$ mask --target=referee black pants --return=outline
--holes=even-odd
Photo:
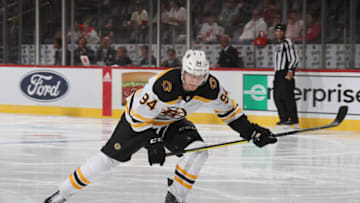
[[[275,77],[273,87],[274,85],[274,98],[275,104],[277,108],[279,117],[280,118],[280,122],[287,121],[289,120],[295,123],[298,123],[297,109],[296,104],[294,93],[295,86],[295,82],[294,77],[292,80],[288,80],[285,78],[288,71],[286,70],[275,71]]]

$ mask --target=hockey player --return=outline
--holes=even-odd
[[[173,180],[169,185],[167,194],[165,198],[165,203],[181,203],[185,202],[208,156],[207,150],[180,155],[181,150],[206,146],[202,138],[193,123],[186,119],[187,115],[206,105],[213,109],[219,118],[240,134],[245,139],[252,140],[256,146],[261,147],[271,143],[275,143],[277,140],[268,129],[259,126],[248,121],[246,116],[236,102],[228,96],[228,92],[221,86],[216,78],[209,73],[209,63],[204,52],[196,50],[188,50],[182,60],[182,68],[175,68],[167,70],[151,78],[145,87],[134,92],[128,99],[126,109],[108,142],[103,146],[100,152],[78,168],[61,184],[57,192],[46,199],[44,203],[61,203],[70,198],[72,194],[88,185],[96,178],[107,172],[114,167],[130,160],[132,155],[143,147],[147,148],[149,165],[158,164],[163,165],[165,161],[165,148],[174,152],[179,152],[180,158],[176,166]]]

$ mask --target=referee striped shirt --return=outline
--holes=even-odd
[[[295,71],[295,69],[298,63],[298,59],[294,45],[290,39],[284,38],[284,39],[277,43],[276,43],[274,52],[274,58],[273,56],[274,62],[274,68],[275,72],[278,71],[282,70]]]

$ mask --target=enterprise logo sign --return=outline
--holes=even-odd
[[[267,75],[248,75],[244,74],[243,77],[243,106],[245,110],[266,110],[268,109],[267,100],[268,96],[267,85]]]
[[[250,90],[244,90],[244,94],[246,95],[250,95],[253,100],[258,101],[264,101],[262,100],[266,99],[266,92],[267,92],[265,87],[264,86],[259,84],[254,84],[256,85],[252,86]]]

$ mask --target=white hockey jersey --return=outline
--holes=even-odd
[[[219,82],[215,77],[210,74],[206,82],[200,86],[199,86],[197,90],[192,92],[185,91],[182,86],[181,73],[181,68],[172,68],[156,75],[150,79],[143,89],[139,89],[130,96],[127,101],[125,113],[127,121],[131,124],[133,130],[137,132],[143,131],[150,128],[155,128],[162,127],[184,118],[191,113],[206,105],[210,108],[212,108],[219,118],[227,124],[243,115],[243,113],[241,109],[234,99],[230,99],[226,90],[220,86]]]

